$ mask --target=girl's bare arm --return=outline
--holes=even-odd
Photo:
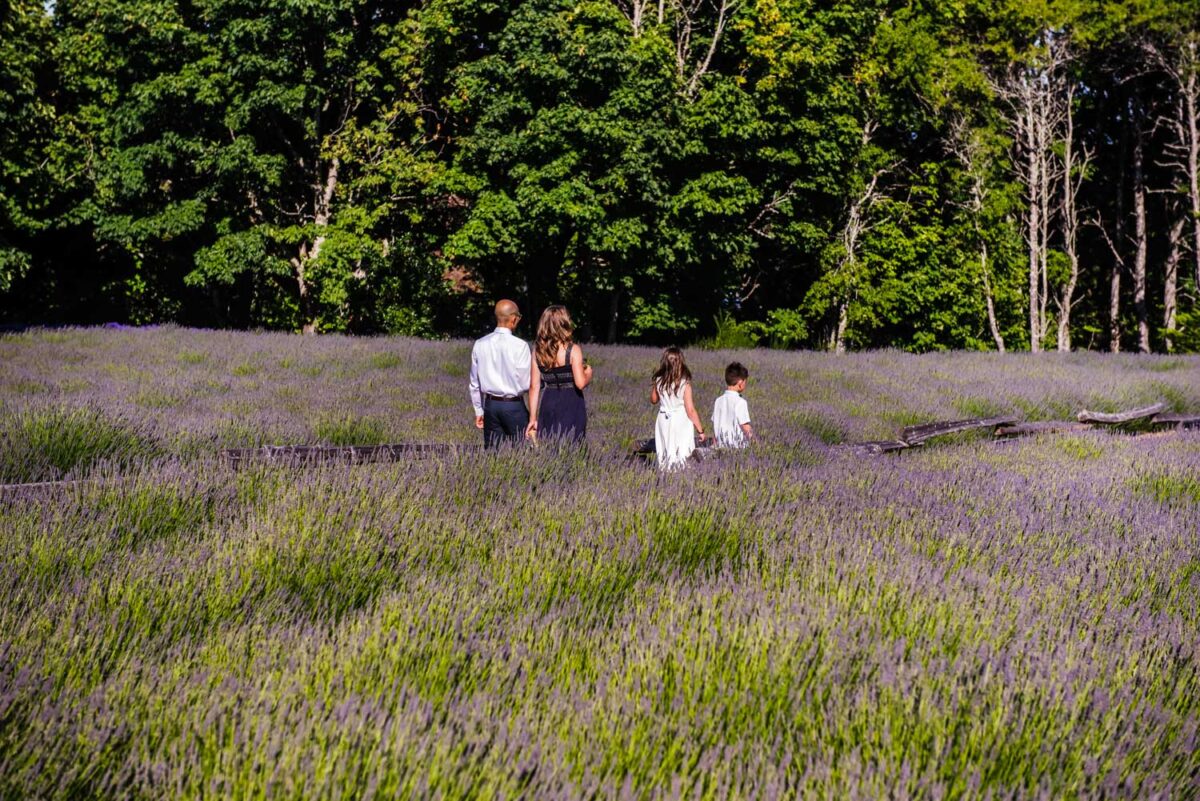
[[[583,390],[589,385],[592,378],[592,366],[584,364],[582,349],[576,345],[571,351],[570,361],[570,365],[572,369],[573,381],[575,385],[579,390]]]
[[[540,373],[536,358],[531,358],[530,365],[530,375],[528,400],[530,421],[525,432],[527,438],[536,438],[538,405],[540,400]]]
[[[693,424],[698,434],[704,436],[704,427],[694,407],[691,384],[687,382],[684,387],[684,398],[685,412]]]

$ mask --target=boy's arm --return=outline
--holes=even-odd
[[[748,440],[754,439],[754,434],[749,415],[748,406],[743,399],[738,405],[737,422]]]

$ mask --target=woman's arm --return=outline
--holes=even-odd
[[[703,425],[694,407],[691,384],[686,382],[684,385],[684,402],[686,414],[693,424],[699,436],[703,438],[705,433]]]
[[[530,363],[529,396],[528,394],[529,413],[530,419],[525,432],[526,438],[536,439],[538,406],[540,398],[540,372],[536,358],[531,358]]]
[[[570,360],[570,365],[572,369],[573,381],[577,389],[582,390],[588,386],[592,378],[592,366],[584,364],[582,349],[577,345],[571,349]]]

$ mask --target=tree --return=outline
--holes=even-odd
[[[949,148],[965,173],[969,186],[967,199],[964,205],[969,216],[973,243],[978,255],[979,271],[987,317],[989,331],[997,351],[1005,353],[1005,343],[996,312],[987,238],[984,233],[984,221],[991,194],[989,179],[995,157],[985,143],[982,132],[972,128],[964,115],[954,117],[949,127]]]
[[[120,248],[138,275],[154,273],[177,296],[181,282],[208,290],[221,317],[228,307],[220,297],[241,296],[251,305],[237,316],[310,332],[354,326],[345,302],[356,284],[395,266],[395,230],[428,169],[413,123],[418,111],[401,72],[407,63],[403,8],[367,0],[326,0],[316,3],[284,3],[268,15],[244,0],[215,0],[184,6],[117,0],[63,0],[55,10],[69,57],[82,61],[95,40],[111,67],[103,83],[80,82],[73,116],[82,142],[97,154],[88,172],[95,188],[88,206],[98,240]],[[107,29],[97,38],[97,12]]]
[[[1162,119],[1171,136],[1166,146],[1167,159],[1165,165],[1177,174],[1182,193],[1186,195],[1191,227],[1195,286],[1200,289],[1200,21],[1198,13],[1193,6],[1190,11],[1180,8],[1171,8],[1158,19],[1140,44],[1150,66],[1168,79],[1172,95],[1171,111]],[[1167,329],[1174,329],[1178,251],[1178,236],[1173,223],[1166,292],[1168,313]]]
[[[26,0],[14,0],[6,11],[0,11],[0,129],[5,133],[0,139],[0,297],[27,274],[32,264],[31,243],[47,222],[42,216],[52,191],[38,167],[49,141],[53,124],[53,110],[47,101],[49,79],[43,54],[50,49],[51,31],[43,3]]]

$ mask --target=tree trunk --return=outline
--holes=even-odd
[[[619,311],[620,297],[620,289],[615,287],[611,290],[610,297],[610,305],[608,318],[608,325],[606,342],[610,344],[616,343],[618,334]]]
[[[1190,60],[1191,67],[1184,90],[1184,103],[1188,129],[1187,158],[1188,186],[1191,208],[1193,239],[1192,247],[1194,262],[1196,289],[1200,294],[1200,173],[1200,131],[1198,131],[1198,114],[1200,110],[1196,107],[1200,101],[1200,87],[1197,76],[1198,67],[1197,63],[1198,59],[1194,51],[1196,46],[1194,42],[1188,44],[1193,50]]]
[[[1138,329],[1138,350],[1147,354],[1150,350],[1150,344],[1148,318],[1146,302],[1146,272],[1147,250],[1146,217],[1145,199],[1146,193],[1143,164],[1144,133],[1138,120],[1132,166],[1133,176],[1135,237],[1135,254],[1133,266],[1133,277],[1134,303]]]
[[[1192,234],[1192,251],[1196,288],[1200,292],[1200,129],[1200,41],[1195,37],[1194,30],[1163,44],[1149,41],[1143,45],[1152,63],[1171,78],[1176,106],[1173,120],[1174,140],[1165,147],[1171,155],[1170,165],[1181,174],[1189,202]],[[1172,259],[1175,246],[1172,242]]]
[[[1173,337],[1169,332],[1176,327],[1178,269],[1182,256],[1181,248],[1185,218],[1179,214],[1172,224],[1168,236],[1168,253],[1164,266],[1164,309],[1163,324],[1167,332],[1165,336],[1165,350],[1172,353],[1174,349]]]
[[[1009,110],[1006,115],[1015,147],[1014,162],[1016,175],[1023,187],[1028,204],[1022,221],[1027,245],[1030,350],[1041,353],[1049,325],[1048,312],[1051,290],[1048,268],[1052,199],[1056,189],[1055,139],[1064,120],[1064,100],[1069,100],[1070,92],[1062,66],[1071,58],[1068,40],[1046,29],[1039,38],[1036,57],[1031,61],[1011,62],[1004,78],[993,84],[999,95],[1005,99]]]
[[[1038,183],[1039,179],[1036,146],[1036,139],[1031,130],[1028,157],[1028,171],[1030,179],[1029,192],[1029,206],[1026,212],[1029,272],[1029,326],[1031,351],[1036,353],[1041,351],[1042,333],[1039,326],[1039,295],[1040,279],[1039,233],[1041,229]]]
[[[1125,268],[1123,258],[1118,250],[1124,246],[1124,232],[1125,224],[1123,207],[1125,171],[1124,170],[1125,138],[1122,134],[1116,196],[1116,220],[1115,225],[1116,233],[1115,242],[1111,243],[1113,252],[1113,260],[1110,271],[1109,326],[1109,352],[1114,353],[1120,352],[1120,309],[1121,275]],[[1121,130],[1127,129],[1127,124]]]
[[[1077,242],[1078,221],[1076,199],[1089,156],[1085,146],[1082,155],[1082,165],[1077,171],[1073,123],[1073,103],[1075,90],[1073,85],[1068,87],[1065,108],[1065,123],[1062,162],[1062,195],[1060,211],[1064,249],[1068,260],[1069,272],[1067,283],[1061,288],[1056,299],[1058,314],[1057,348],[1061,352],[1069,352],[1071,348],[1070,324],[1080,272]]]
[[[838,320],[833,339],[833,348],[836,353],[843,353],[846,351],[845,340],[845,336],[848,326],[848,302],[844,301],[839,306]]]
[[[1109,334],[1109,350],[1113,353],[1120,353],[1120,324],[1119,317],[1120,313],[1121,269],[1120,263],[1114,260],[1110,273]]]
[[[1044,112],[1040,121],[1039,153],[1040,165],[1039,202],[1040,210],[1039,252],[1039,330],[1044,340],[1048,329],[1047,307],[1049,296],[1048,255],[1049,247],[1050,205],[1051,189],[1053,177],[1050,172],[1050,149],[1053,145],[1053,138],[1047,126],[1048,110]],[[1043,349],[1039,342],[1039,350]]]
[[[338,184],[339,160],[334,157],[321,180],[319,176],[314,186],[313,214],[313,225],[317,230],[310,246],[307,242],[301,244],[298,256],[292,262],[295,270],[300,299],[300,309],[302,317],[302,334],[311,335],[316,333],[316,307],[309,278],[308,269],[318,259],[326,237],[324,231],[328,226],[331,217],[333,197]]]
[[[1005,353],[1005,344],[996,317],[987,264],[988,253],[986,243],[980,242],[980,256],[981,272],[983,276],[986,308],[990,331],[999,353]]]
[[[831,342],[833,348],[837,353],[845,352],[845,335],[848,329],[848,305],[857,295],[857,263],[858,244],[864,234],[870,229],[869,216],[871,210],[884,196],[879,187],[880,179],[890,171],[890,167],[875,168],[860,195],[853,200],[847,210],[846,224],[840,235],[843,252],[837,271],[844,276],[843,295],[838,308],[838,319]],[[877,126],[873,119],[864,121],[861,136],[862,153],[867,152]]]
[[[951,150],[971,179],[971,190],[970,201],[966,207],[971,218],[975,240],[979,249],[980,276],[983,284],[985,305],[990,333],[999,353],[1005,353],[1004,340],[997,320],[988,264],[988,250],[981,223],[988,191],[987,176],[991,161],[986,149],[981,144],[964,116],[958,116],[951,121],[949,142]]]

